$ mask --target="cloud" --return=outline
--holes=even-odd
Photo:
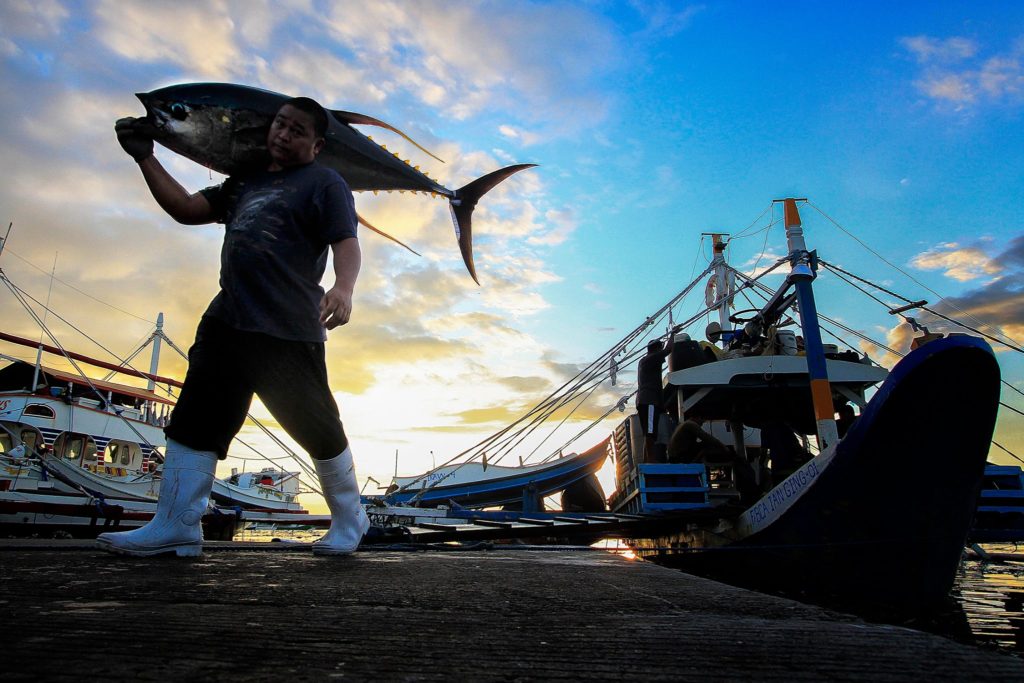
[[[388,97],[388,85],[382,86],[376,82],[372,70],[336,55],[325,49],[312,49],[303,45],[298,45],[272,62],[261,59],[257,62],[255,70],[258,80],[265,88],[291,95],[302,93],[316,99],[328,108],[351,109],[358,105],[379,105]]]
[[[979,246],[962,246],[956,243],[945,243],[932,248],[911,258],[911,265],[922,270],[943,270],[946,276],[961,282],[1000,274],[1004,269],[998,259],[991,259]]]
[[[928,77],[919,81],[917,87],[930,97],[959,103],[972,102],[976,99],[976,91],[969,79],[969,74],[941,74]]]
[[[524,393],[537,393],[549,391],[551,388],[551,383],[550,379],[544,377],[534,376],[523,377],[519,376],[507,377],[499,378],[499,382],[504,385],[517,392]]]
[[[936,102],[952,105],[960,111],[972,106],[1003,104],[1016,105],[1021,103],[1024,92],[1024,43],[1019,41],[1003,52],[989,56],[982,54],[982,46],[969,38],[955,37],[943,39],[920,35],[900,39],[900,44],[914,59],[920,69],[920,74],[913,82],[917,90]]]
[[[335,108],[361,110],[396,124],[449,162],[438,164],[390,133],[373,131],[374,136],[451,187],[459,187],[513,159],[516,150],[550,136],[569,111],[585,110],[594,123],[608,104],[597,80],[623,64],[613,26],[579,6],[523,3],[373,3],[348,14],[331,4],[329,26],[312,2],[131,3],[102,0],[64,7],[56,3],[0,2],[1,50],[20,62],[3,73],[0,100],[7,125],[1,139],[9,172],[0,188],[0,203],[16,226],[4,257],[5,272],[37,298],[45,299],[56,251],[57,277],[76,288],[55,283],[52,304],[69,322],[49,318],[63,344],[109,360],[107,353],[72,329],[80,328],[122,357],[149,332],[158,312],[165,312],[167,333],[182,350],[189,347],[197,320],[217,290],[221,226],[179,227],[154,204],[135,165],[122,153],[110,128],[117,117],[142,111],[131,93],[185,80],[234,80],[280,91],[309,93]],[[356,195],[359,213],[423,253],[422,259],[367,231],[360,233],[364,259],[351,323],[331,333],[327,348],[329,373],[364,472],[382,478],[391,470],[393,450],[418,444],[417,430],[439,436],[428,441],[439,454],[456,452],[502,418],[522,412],[568,378],[558,366],[539,362],[554,354],[524,323],[549,305],[543,288],[558,280],[547,259],[577,228],[576,214],[547,200],[544,173],[527,171],[505,181],[481,199],[474,216],[477,267],[484,287],[477,287],[465,272],[445,200],[410,194]],[[213,174],[159,147],[157,156],[189,192],[219,181]],[[6,329],[34,338],[39,331],[9,296],[0,305]],[[183,377],[186,363],[165,347],[160,374]],[[453,142],[475,135],[490,136],[490,142]],[[438,123],[458,117],[467,121],[453,128]],[[289,35],[288,50],[271,49]],[[375,471],[374,458],[389,465]]]
[[[646,24],[638,36],[662,39],[671,38],[690,27],[694,18],[706,9],[704,4],[687,5],[680,8],[678,3],[631,0],[630,5],[641,17]]]
[[[126,3],[119,0],[102,0],[95,8],[95,34],[98,40],[117,55],[135,62],[174,64],[209,78],[241,73],[245,60],[235,40],[235,26],[225,2],[216,1],[201,5],[182,3]]]
[[[465,119],[487,109],[520,110],[523,99],[540,118],[551,118],[568,106],[588,106],[594,118],[604,109],[597,86],[598,76],[623,65],[614,29],[594,14],[574,5],[490,2],[453,4],[428,1],[412,3],[382,1],[363,5],[357,13],[339,3],[328,14],[326,22],[333,38],[350,48],[359,62],[374,66],[376,77],[457,119]]]
[[[547,230],[533,235],[528,239],[532,244],[555,245],[564,243],[577,228],[577,223],[575,212],[570,208],[556,210],[552,209],[545,213],[545,225],[552,226]]]
[[[0,4],[0,24],[6,34],[31,39],[51,38],[59,34],[63,25],[70,15],[69,11],[57,0],[7,0]]]
[[[987,257],[983,254],[978,258],[988,264],[986,273],[998,275],[987,282],[956,297],[948,297],[932,307],[937,311],[973,327],[979,327],[991,334],[1004,334],[1014,340],[1024,340],[1024,236],[1018,236],[1012,240],[1002,252],[993,257]],[[966,331],[961,328],[924,313],[917,319],[934,331]],[[946,272],[953,278],[957,275]]]
[[[901,45],[913,55],[919,63],[925,64],[937,62],[958,62],[974,56],[978,51],[978,46],[975,41],[961,37],[953,37],[945,39],[940,39],[923,35],[900,38]]]
[[[499,133],[505,137],[518,143],[524,146],[529,146],[535,144],[541,140],[541,136],[539,135],[511,125],[501,125],[498,129]]]
[[[902,322],[887,330],[881,329],[885,334],[885,345],[899,353],[891,353],[872,343],[862,339],[858,343],[861,352],[867,355],[881,366],[891,369],[905,354],[909,352],[912,341],[916,334],[910,324]]]

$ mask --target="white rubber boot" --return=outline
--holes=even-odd
[[[218,457],[212,452],[194,450],[172,440],[168,440],[160,487],[157,510],[152,520],[140,528],[124,532],[99,534],[96,545],[103,550],[119,554],[144,557],[172,552],[183,557],[201,556],[203,539],[201,521],[207,509]]]
[[[320,482],[323,494],[331,513],[331,525],[327,533],[313,544],[313,555],[346,555],[355,551],[370,525],[369,520],[361,503],[351,450],[347,447],[339,456],[326,460],[313,460]]]

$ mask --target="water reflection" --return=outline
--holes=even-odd
[[[964,562],[954,594],[966,614],[972,635],[978,644],[988,644],[1018,655],[1024,655],[1024,553],[1013,553],[1009,555],[1015,561],[998,561],[988,562],[971,559]],[[1007,552],[1001,549],[991,551],[1002,555]]]

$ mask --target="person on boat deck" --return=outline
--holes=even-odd
[[[785,423],[778,421],[773,421],[762,426],[760,435],[762,450],[766,451],[771,463],[772,481],[777,484],[787,477],[802,465],[809,461],[811,457],[801,444],[794,430]]]
[[[655,444],[659,422],[664,411],[664,390],[662,380],[662,370],[664,362],[671,352],[672,338],[667,346],[657,339],[649,341],[646,353],[638,362],[637,371],[638,390],[635,399],[637,412],[641,422],[644,439],[644,462],[659,462]]]
[[[837,433],[840,438],[843,438],[859,417],[855,414],[853,406],[849,403],[844,403],[837,409],[838,417],[836,420]]]
[[[130,532],[100,534],[98,546],[112,552],[141,556],[172,552],[189,557],[202,554],[201,518],[206,511],[218,459],[225,459],[229,445],[244,421],[253,395],[258,395],[279,423],[312,457],[332,519],[328,533],[314,544],[313,554],[342,555],[356,550],[370,523],[360,503],[352,455],[328,381],[325,360],[326,331],[347,323],[351,316],[353,291],[361,263],[353,196],[342,176],[315,162],[325,143],[329,119],[321,106],[309,98],[294,98],[281,105],[267,132],[267,165],[229,178],[222,184],[189,194],[163,167],[153,154],[152,124],[144,119],[123,118],[114,125],[121,146],[136,161],[155,200],[177,222],[188,225],[225,223],[219,291],[200,320],[180,396],[165,429],[167,444],[158,508],[151,523]],[[331,254],[335,284],[325,292],[319,285]]]

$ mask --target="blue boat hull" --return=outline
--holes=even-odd
[[[828,461],[799,495],[785,501],[780,485],[757,505],[785,508],[770,524],[719,548],[691,548],[691,552],[663,553],[651,559],[742,585],[797,594],[918,607],[944,599],[951,590],[973,519],[998,408],[1000,373],[993,353],[985,342],[964,335],[934,341],[912,352],[897,365]]]
[[[460,484],[428,486],[424,492],[415,489],[390,493],[384,498],[390,505],[400,505],[415,502],[422,507],[453,504],[463,507],[484,507],[522,504],[525,498],[543,497],[561,491],[597,471],[607,458],[606,443],[602,443],[575,457],[543,469],[500,478]]]

